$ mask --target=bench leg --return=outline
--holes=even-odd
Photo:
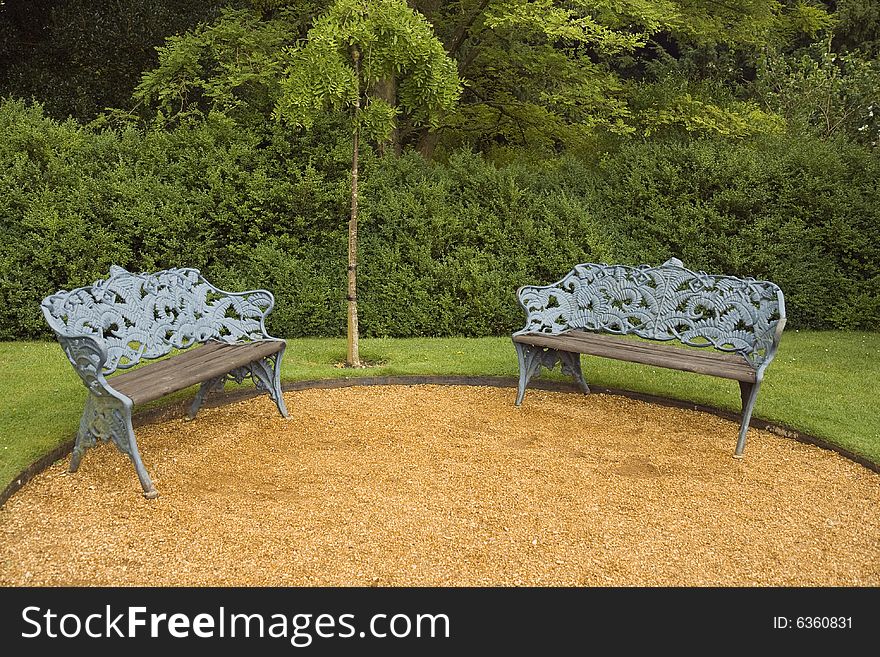
[[[281,361],[284,352],[283,348],[274,355],[264,358],[232,371],[230,375],[239,383],[250,376],[258,390],[265,391],[276,404],[282,417],[287,418],[288,414],[282,392],[280,379]]]
[[[539,372],[542,366],[551,369],[560,361],[563,374],[571,375],[585,394],[590,394],[590,389],[583,376],[580,361],[580,354],[514,342],[519,362],[519,380],[517,396],[515,405],[520,406],[523,400],[526,387],[531,378]]]
[[[157,497],[158,493],[145,468],[140,456],[131,422],[131,402],[108,395],[97,396],[90,393],[81,421],[69,468],[70,472],[76,472],[85,451],[96,444],[97,440],[112,441],[118,449],[129,457],[134,466],[146,498],[151,499]]]
[[[743,453],[746,441],[746,437],[751,417],[761,382],[759,381],[753,384],[746,382],[739,382],[743,407],[741,425],[734,458],[743,458]]]
[[[258,389],[262,389],[268,393],[271,399],[275,402],[282,417],[287,418],[288,414],[282,392],[280,378],[281,364],[284,348],[274,356],[264,358],[252,364],[252,376]]]
[[[269,390],[270,396],[275,402],[282,417],[287,418],[288,414],[283,396],[283,392],[281,386],[281,368],[282,360],[286,349],[286,345],[275,355],[272,364],[273,368],[271,383]]]
[[[520,406],[523,400],[527,384],[532,377],[539,372],[545,356],[543,348],[525,344],[514,342],[517,353],[519,365],[519,379],[517,395],[515,405]]]
[[[186,420],[193,420],[203,404],[206,397],[209,392],[222,390],[226,377],[224,376],[214,378],[202,383],[187,413]]]
[[[580,362],[580,353],[560,351],[559,356],[561,363],[561,368],[563,373],[572,376],[584,394],[590,394],[590,389],[584,378]]]

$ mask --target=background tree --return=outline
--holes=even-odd
[[[312,14],[293,8],[282,8],[265,18],[250,9],[224,9],[215,22],[201,25],[181,35],[170,36],[158,50],[159,66],[145,72],[134,92],[136,108],[147,107],[160,113],[160,122],[166,124],[194,115],[206,115],[213,111],[219,111],[243,125],[254,125],[268,121],[280,93],[280,83],[285,67],[283,50],[305,36]]]
[[[705,85],[679,73],[674,66],[651,66],[658,59],[677,61],[685,47],[709,54],[733,50],[750,51],[752,61],[766,44],[829,24],[825,10],[800,0],[565,0],[416,0],[415,4],[433,22],[449,53],[459,64],[459,73],[469,81],[457,111],[433,135],[403,127],[403,134],[417,141],[423,154],[430,154],[438,141],[453,146],[478,141],[487,149],[497,145],[549,150],[589,145],[597,135],[647,135],[670,129],[682,129],[691,133],[737,137],[778,130],[779,122],[749,98],[736,96],[726,84]]]
[[[835,26],[832,47],[834,51],[844,53],[854,50],[858,50],[870,57],[877,58],[880,54],[880,4],[875,0],[824,0],[834,12]]]
[[[378,143],[387,140],[395,126],[397,114],[402,111],[416,125],[436,125],[444,111],[451,110],[459,96],[461,88],[454,61],[450,60],[424,17],[410,9],[403,0],[337,0],[326,13],[316,20],[303,45],[287,51],[289,63],[275,111],[276,118],[307,129],[328,109],[347,114],[350,120],[352,140],[351,205],[348,234],[348,281],[347,366],[359,367],[357,290],[358,162],[361,135]],[[372,91],[379,82],[393,76],[396,81],[398,105],[393,106]]]
[[[816,43],[788,55],[771,51],[761,58],[755,92],[769,110],[782,115],[793,130],[810,130],[825,140],[843,135],[853,141],[874,147],[880,142],[880,60],[868,57],[858,49],[843,54],[832,52],[830,39],[824,44]]]

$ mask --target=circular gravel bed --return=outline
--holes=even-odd
[[[292,418],[283,421],[266,395],[202,411],[193,423],[181,420],[178,406],[136,431],[144,460],[161,494],[156,501],[144,501],[130,461],[110,445],[87,452],[78,474],[66,474],[66,459],[37,476],[0,509],[0,583],[7,585],[588,585],[880,585],[880,476],[838,454],[752,429],[743,462],[731,458],[738,425],[711,415],[616,397],[529,390],[522,408],[514,408],[512,389],[421,385],[302,390],[284,395]]]

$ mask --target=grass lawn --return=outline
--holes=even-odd
[[[787,331],[776,358],[769,368],[758,399],[754,416],[783,423],[820,437],[880,464],[880,333],[818,332]],[[27,465],[62,442],[74,437],[86,392],[56,342],[0,343],[0,456],[0,490]],[[283,371],[285,381],[353,376],[413,375],[517,375],[517,359],[510,338],[468,338],[366,339],[361,342],[361,357],[378,365],[357,372],[335,366],[346,356],[344,339],[289,339]],[[581,358],[588,383],[668,396],[739,411],[739,389],[735,381],[586,356]]]

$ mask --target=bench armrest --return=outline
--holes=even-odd
[[[226,314],[219,318],[228,334],[218,338],[227,342],[237,342],[242,340],[279,339],[270,335],[265,325],[266,317],[274,307],[275,302],[274,295],[267,290],[260,289],[237,292],[226,291],[216,287],[200,276],[202,281],[217,294],[229,299],[229,305],[224,307]],[[238,317],[229,317],[228,312],[230,308]]]
[[[108,358],[106,346],[93,335],[85,334],[62,334],[56,332],[57,338],[66,356],[87,388],[97,394],[110,388],[104,375],[104,366]]]
[[[552,334],[564,332],[569,328],[569,318],[571,311],[569,300],[570,293],[560,288],[558,283],[543,286],[531,285],[520,286],[516,293],[517,299],[526,316],[526,323],[524,327],[512,335],[517,335],[527,333],[548,333]],[[550,305],[552,296],[555,300],[555,305]]]
[[[763,378],[764,371],[776,355],[787,319],[783,292],[777,289],[778,312],[779,316],[778,320],[764,332],[760,333],[756,333],[756,347],[763,348],[763,355],[759,358],[752,357],[750,359],[756,367],[756,376],[759,381]]]

